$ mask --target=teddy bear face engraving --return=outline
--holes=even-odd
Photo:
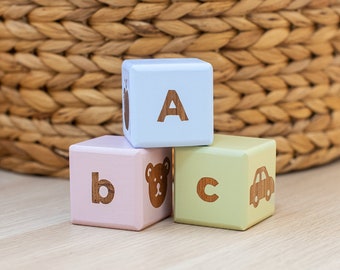
[[[160,207],[163,203],[165,199],[167,190],[167,177],[170,171],[170,161],[168,157],[165,157],[163,163],[159,163],[154,166],[152,163],[149,163],[146,168],[145,172],[145,176],[147,183],[148,181],[149,193],[149,198],[152,205],[156,208]]]

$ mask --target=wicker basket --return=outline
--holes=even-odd
[[[275,138],[277,142],[277,169],[279,173],[302,169],[326,163],[340,157],[340,41],[339,21],[340,7],[339,1],[315,0],[225,0],[189,0],[185,1],[153,0],[138,1],[134,0],[1,0],[0,5],[0,167],[23,173],[68,177],[68,148],[70,144],[106,134],[122,134],[121,95],[121,63],[124,58],[196,57],[212,63],[214,70],[215,131],[219,133]]]

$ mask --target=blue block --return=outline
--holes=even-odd
[[[181,59],[150,59],[124,60],[122,67],[123,130],[125,136],[134,147],[141,147],[145,148],[206,145],[212,144],[213,138],[213,70],[210,64],[201,60],[192,58],[185,58]]]

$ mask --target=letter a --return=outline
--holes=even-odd
[[[111,182],[105,179],[103,179],[99,180],[98,172],[92,172],[92,202],[95,203],[100,204],[98,203],[108,204],[113,200],[115,191],[114,188],[114,187]],[[105,186],[107,190],[107,194],[106,197],[102,197],[99,192],[100,188],[100,187]]]
[[[177,93],[175,90],[168,90],[168,92],[161,111],[158,118],[157,122],[164,122],[166,116],[171,115],[177,115],[179,116],[181,121],[189,120],[188,119],[188,118],[185,111],[183,106]]]

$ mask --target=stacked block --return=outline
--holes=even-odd
[[[174,218],[176,222],[242,230],[246,229],[268,217],[274,213],[274,185],[276,148],[273,140],[222,135],[215,135],[213,144],[205,147],[189,147],[175,148],[175,213]]]
[[[145,59],[143,60],[124,60],[122,67],[122,93],[123,127],[124,136],[104,136],[70,146],[71,221],[76,224],[135,230],[140,230],[170,215],[172,204],[172,162],[175,166],[174,221],[181,223],[244,230],[273,214],[274,210],[276,148],[274,140],[213,134],[213,72],[210,64],[198,59]],[[176,154],[172,157],[173,146]]]
[[[123,91],[122,95],[123,103],[123,131],[125,136],[134,147],[141,147],[145,148],[154,147],[171,147],[180,146],[203,145],[211,144],[213,139],[213,71],[211,65],[198,59],[160,59],[132,60],[124,61],[122,67],[122,79]]]
[[[130,144],[123,136],[114,136],[106,135],[70,146],[70,177],[71,207],[71,223],[132,230],[140,230],[170,215],[172,202],[171,148],[135,149]]]

